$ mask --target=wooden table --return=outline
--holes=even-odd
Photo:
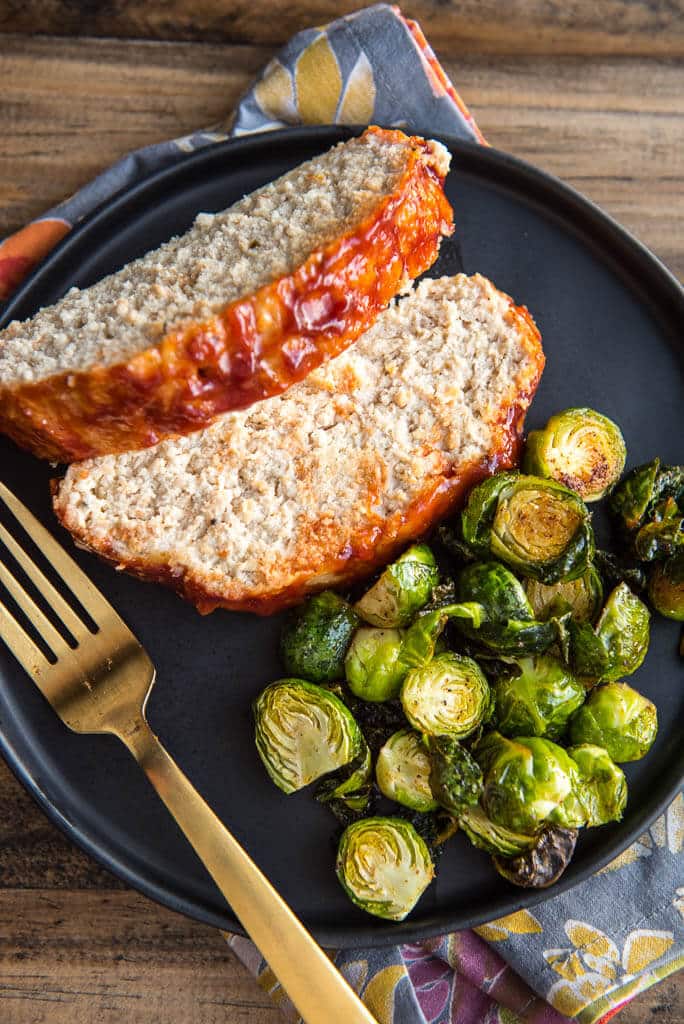
[[[684,73],[684,11],[677,0],[642,0],[553,0],[418,0],[404,10],[418,18],[491,143],[555,172],[600,204],[655,251],[677,273],[684,278]],[[279,6],[271,0],[205,0],[200,4],[174,0],[113,0],[105,5],[75,0],[5,0],[0,7],[0,237],[53,204],[128,150],[221,120],[274,49],[299,27],[321,23],[355,5],[319,0]],[[94,1024],[125,1019],[128,1024],[278,1023],[280,1016],[212,929],[188,921],[133,893],[68,844],[46,820],[0,762],[0,1024]],[[684,1021],[684,974],[645,994],[620,1015],[621,1024],[637,1024],[653,1018],[667,1024]]]

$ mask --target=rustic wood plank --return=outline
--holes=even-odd
[[[547,53],[681,55],[684,51],[684,19],[680,0],[528,0],[510,0],[506,5],[494,0],[413,0],[402,7],[406,15],[418,19],[433,45],[452,48],[452,52],[505,53]],[[6,0],[0,9],[0,30],[32,34],[83,35],[279,45],[301,28],[322,24],[362,6],[357,0],[306,0],[279,6],[275,18],[273,0],[206,0],[190,4],[182,0],[112,0],[104,5],[87,0]]]
[[[4,38],[0,61],[3,89],[0,123],[3,146],[0,158],[0,237],[40,213],[130,149],[219,121],[229,110],[271,52],[262,48],[120,41],[36,39],[14,36]],[[633,58],[532,57],[504,58],[473,57],[445,59],[445,64],[491,142],[555,173],[590,196],[652,248],[674,271],[684,276],[684,246],[673,210],[684,198],[684,120],[683,116],[684,73],[680,61]]]

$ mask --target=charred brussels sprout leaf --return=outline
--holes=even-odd
[[[513,857],[534,846],[536,839],[535,835],[516,832],[493,822],[486,814],[480,805],[476,805],[463,810],[458,817],[460,827],[475,847],[493,855],[499,855],[503,857]]]
[[[346,765],[360,754],[365,745],[359,728],[351,712],[339,698],[324,688],[298,679],[282,679],[268,686],[254,702],[255,739],[258,752],[270,777],[279,788],[288,794],[299,790],[321,777]]]
[[[586,816],[575,794],[578,778],[577,767],[565,750],[550,740],[534,737],[508,739],[495,732],[485,735],[476,746],[474,754],[482,768],[484,777],[483,808],[492,821],[515,832],[530,834],[537,832],[546,824],[554,824],[566,828],[575,828],[584,824]]]
[[[366,912],[385,919],[400,921],[406,917],[434,877],[434,865],[427,845],[409,822],[401,818],[376,817],[363,819],[348,826],[341,837],[337,855],[336,870],[339,881],[353,903]]]
[[[464,539],[478,554],[491,556],[504,562],[523,576],[549,583],[578,578],[584,574],[594,553],[594,541],[587,508],[577,494],[553,480],[513,473],[503,473],[473,488],[462,515],[462,528]]]
[[[662,615],[677,621],[684,621],[684,550],[668,560],[655,566],[649,579],[648,594],[653,607]]]
[[[573,620],[577,622],[593,622],[601,609],[603,601],[603,587],[600,575],[593,565],[588,567],[584,575],[575,580],[547,585],[531,579],[525,581],[524,589],[536,619],[545,621],[569,610]]]
[[[587,816],[587,826],[599,826],[609,822],[621,820],[627,799],[627,783],[623,772],[615,763],[604,748],[590,744],[584,744],[568,748],[568,753],[578,766],[580,781],[577,791],[578,798],[584,809]]]
[[[458,739],[468,736],[491,715],[491,694],[486,678],[474,660],[451,652],[445,652],[421,668],[414,669],[407,675],[401,690],[401,700],[405,715],[412,726],[424,734],[433,736],[446,735]]]
[[[539,736],[556,739],[562,735],[573,712],[579,708],[585,699],[585,688],[559,659],[549,655],[540,655],[533,657],[518,659],[516,664],[521,671],[519,675],[499,676],[493,688],[495,703],[495,720],[497,729],[505,736]]]
[[[653,513],[653,518],[639,529],[634,539],[633,545],[636,556],[643,561],[651,561],[669,558],[684,546],[684,515],[674,499],[670,497],[656,507]]]
[[[451,619],[464,619],[472,623],[476,628],[482,622],[483,610],[479,604],[472,602],[451,604],[440,608],[419,613],[403,635],[400,659],[407,670],[425,665],[434,655],[438,640],[447,622]]]
[[[358,755],[346,765],[322,779],[316,789],[315,798],[322,803],[343,805],[355,812],[367,812],[371,796],[372,772],[372,763],[370,750],[364,740]]]
[[[419,734],[410,729],[403,729],[390,737],[380,750],[376,764],[376,781],[384,796],[416,811],[425,812],[436,809],[438,805],[430,789],[430,758]]]
[[[623,583],[612,591],[594,628],[585,623],[578,625],[570,622],[570,658],[573,669],[577,675],[596,681],[613,681],[632,673],[642,664],[648,649],[650,634],[650,614],[645,604]]]
[[[646,575],[643,569],[636,561],[629,557],[620,557],[611,552],[603,550],[597,550],[595,554],[595,562],[601,573],[603,578],[612,588],[622,583],[626,583],[634,593],[640,593],[646,587]]]
[[[344,658],[359,620],[350,605],[336,594],[330,591],[326,591],[311,598],[292,614],[283,631],[280,648],[282,661],[287,672],[293,676],[300,677],[315,683],[329,682],[342,678],[344,671]]]
[[[628,474],[612,494],[609,505],[611,511],[627,536],[633,535],[643,526],[659,516],[662,520],[664,510],[668,508],[672,514],[672,505],[667,504],[670,498],[679,508],[680,514],[684,513],[684,466],[663,466],[657,457],[652,462],[637,467]]]
[[[407,625],[415,614],[430,601],[433,589],[437,585],[439,577],[436,561],[429,547],[423,543],[411,547],[396,561],[387,567],[376,582],[354,606],[355,610],[366,622],[378,627],[395,628]]]
[[[430,737],[428,742],[430,770],[429,783],[432,794],[441,807],[458,817],[467,808],[478,803],[482,790],[482,773],[479,766],[467,749],[456,740],[446,736]]]
[[[492,859],[499,874],[513,884],[526,888],[545,888],[555,883],[560,877],[570,862],[574,853],[578,834],[577,830],[553,826],[543,829],[532,848],[512,858],[496,856]]]
[[[612,682],[598,687],[590,693],[584,705],[576,712],[571,721],[570,736],[573,745],[590,744],[603,747],[616,764],[638,760],[646,754],[654,742],[658,728],[656,707],[651,701],[625,683]]]
[[[402,644],[402,634],[399,630],[370,627],[361,627],[355,633],[345,659],[344,667],[345,675],[348,685],[353,694],[366,701],[385,701],[398,696],[406,670],[400,659]]]
[[[626,458],[626,447],[621,431],[612,420],[589,408],[571,408],[552,416],[544,429],[529,432],[522,469],[527,473],[556,480],[577,493],[586,502],[598,501],[617,483],[623,471]]]

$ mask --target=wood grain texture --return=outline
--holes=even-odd
[[[475,49],[480,53],[563,53],[586,54],[678,55],[684,54],[684,9],[678,0],[506,0],[409,0],[401,6],[406,15],[417,19],[435,47],[449,48],[454,54]],[[83,35],[279,45],[301,28],[324,23],[364,6],[357,0],[302,0],[278,5],[275,18],[273,0],[148,0],[109,0],[104,4],[85,0],[5,0],[0,7],[0,31],[34,34]]]

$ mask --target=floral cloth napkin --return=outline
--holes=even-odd
[[[684,800],[681,793],[665,814],[624,853],[587,882],[530,910],[522,910],[473,930],[388,949],[335,951],[335,961],[381,1024],[561,1024],[571,1018],[583,1024],[608,1020],[628,999],[684,965]],[[442,132],[485,143],[480,131],[440,65],[417,24],[404,18],[398,8],[380,4],[295,36],[266,67],[225,124],[129,154],[72,197],[0,244],[0,299],[7,298],[25,275],[71,227],[111,194],[189,152],[233,136],[300,124],[373,122],[428,135]],[[292,1022],[298,1016],[254,945],[242,936],[226,935],[228,943]]]

